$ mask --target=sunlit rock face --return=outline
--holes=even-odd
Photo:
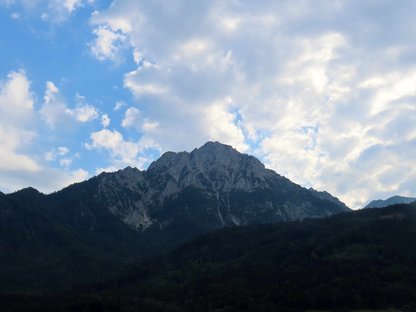
[[[328,193],[304,188],[268,169],[255,157],[240,153],[231,147],[217,142],[209,142],[191,152],[167,152],[149,166],[147,172],[128,167],[115,173],[107,173],[99,176],[98,196],[109,211],[126,224],[139,231],[156,230],[183,230],[187,228],[200,231],[222,227],[248,224],[267,223],[325,217],[349,210],[345,205]]]

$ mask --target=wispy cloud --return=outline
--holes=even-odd
[[[95,1],[87,0],[0,0],[0,5],[14,8],[16,7],[25,11],[31,15],[36,16],[40,19],[45,22],[57,23],[61,23],[67,21],[72,14],[78,9],[83,7],[87,5],[92,5]],[[18,19],[20,18],[20,14],[18,12],[14,12],[12,17]]]

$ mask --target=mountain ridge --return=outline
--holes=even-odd
[[[40,193],[31,187],[0,197],[0,223],[9,225],[0,239],[0,246],[6,246],[7,254],[0,254],[0,278],[5,286],[46,288],[61,287],[120,273],[127,266],[141,259],[165,252],[202,234],[225,227],[320,218],[350,210],[328,193],[311,191],[268,169],[255,157],[240,153],[231,147],[217,142],[209,142],[191,152],[167,152],[149,166],[148,170],[143,171],[130,167],[111,173],[103,173],[88,180],[73,184],[57,192],[47,195]]]
[[[390,197],[385,200],[380,199],[372,201],[365,206],[364,209],[379,208],[387,207],[387,206],[399,204],[408,204],[413,202],[416,201],[416,198],[415,198],[396,195],[391,197]]]
[[[202,311],[208,312],[221,311],[385,311],[416,311],[416,270],[414,264],[416,260],[416,203],[398,205],[380,209],[357,210],[332,216],[328,218],[217,229],[194,239],[161,256],[140,262],[124,274],[104,282],[85,285],[70,292],[36,296],[23,294],[0,294],[0,308],[13,312],[32,311],[36,306],[36,311],[165,311],[185,312]]]
[[[208,213],[210,217],[215,216],[217,225],[221,227],[245,224],[295,220],[311,217],[325,217],[335,213],[350,210],[347,206],[329,193],[304,188],[264,166],[255,156],[240,153],[231,146],[211,141],[190,152],[166,152],[158,159],[151,163],[147,170],[140,170],[129,166],[124,169],[109,173],[104,172],[88,180],[74,184],[46,196],[33,188],[29,187],[7,195],[9,197],[19,197],[54,198],[73,189],[80,189],[80,193],[85,193],[88,185],[95,184],[87,193],[98,200],[102,206],[134,230],[145,231],[156,224],[163,228],[170,220],[159,221],[152,215],[163,209],[166,204],[177,205],[174,201],[190,188],[197,192],[212,206]],[[263,207],[240,209],[245,203],[239,203],[238,207],[233,203],[238,200],[238,192],[243,197],[252,197],[258,193],[268,193],[268,197],[263,194],[257,194],[263,201]],[[258,216],[262,209],[268,216]],[[78,205],[86,205],[79,201]]]

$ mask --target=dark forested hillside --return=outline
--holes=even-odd
[[[142,262],[128,274],[110,283],[96,284],[83,289],[82,294],[74,292],[59,297],[25,297],[26,303],[40,307],[47,312],[47,308],[65,311],[154,311],[296,311],[313,310],[350,311],[360,309],[385,309],[396,308],[402,311],[416,311],[416,203],[379,209],[350,212],[324,219],[312,219],[296,222],[228,228],[210,233],[180,247],[163,257],[149,261]],[[4,306],[15,306],[15,311],[24,311],[23,305],[14,297],[10,295],[2,298],[10,302]]]
[[[46,196],[33,189],[26,189],[1,198],[0,221],[0,291],[47,291],[66,288],[79,284],[84,281],[105,280],[123,272],[124,266],[139,258],[140,253],[137,246],[139,241],[136,233],[123,223],[112,219],[110,214],[101,210],[95,205],[90,205],[88,209],[96,212],[100,219],[96,229],[92,231],[90,226],[81,218],[74,220],[73,216],[79,215],[73,209],[74,203],[82,200],[79,194],[64,194],[72,188],[79,187],[75,185],[64,192]],[[54,204],[54,200],[59,200],[59,205]],[[92,219],[87,214],[85,218]]]
[[[202,237],[174,251],[158,270],[142,283],[137,283],[136,294],[165,302],[174,303],[186,311],[229,311],[263,311],[281,309],[333,309],[384,308],[395,307],[414,312],[416,304],[416,205],[389,207],[380,211],[362,211],[343,214],[326,219],[262,226],[252,226],[218,231]]]

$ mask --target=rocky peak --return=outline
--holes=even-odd
[[[243,155],[230,146],[222,144],[218,142],[208,142],[201,147],[194,150],[190,153],[186,152],[181,152],[177,153],[169,151],[165,153],[157,160],[150,165],[148,169],[149,172],[159,172],[168,170],[171,168],[181,168],[189,166],[190,167],[197,165],[205,165],[203,167],[225,165],[227,166],[240,160]]]
[[[133,168],[129,166],[124,169],[120,170],[117,172],[119,176],[121,176],[125,178],[130,178],[135,179],[140,178],[143,176],[143,172],[136,168]]]
[[[177,153],[169,151],[163,154],[159,159],[151,163],[147,171],[149,173],[158,173],[168,171],[174,171],[181,167],[184,167],[189,161],[189,153],[185,152],[181,152]]]
[[[212,159],[217,159],[221,160],[222,158],[226,158],[227,156],[231,156],[236,154],[240,154],[237,150],[232,147],[228,145],[222,144],[223,143],[209,141],[199,148],[194,149],[190,154],[202,156]]]
[[[208,142],[198,149],[192,150],[191,156],[196,163],[203,165],[205,167],[213,165],[217,167],[219,166],[223,166],[235,169],[241,169],[242,166],[247,167],[247,166],[254,170],[260,170],[260,171],[265,169],[264,165],[258,160],[254,157],[246,154],[242,154],[232,147],[228,145],[222,144],[218,142]]]
[[[169,194],[190,186],[192,186],[203,189],[216,190],[244,189],[247,190],[259,186],[260,181],[265,182],[266,178],[275,173],[266,170],[263,164],[254,157],[239,152],[230,146],[222,144],[218,142],[208,142],[201,147],[194,150],[190,153],[186,152],[175,153],[173,152],[166,152],[157,160],[150,165],[146,173],[153,181],[157,180],[158,189],[162,191],[169,187]]]

